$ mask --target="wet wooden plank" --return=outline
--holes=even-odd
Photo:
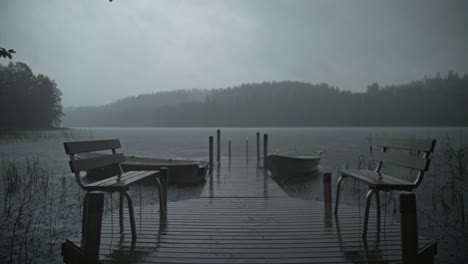
[[[210,175],[206,185],[200,197],[211,198],[287,198],[286,194],[266,172],[261,168],[238,165],[239,161],[235,161],[234,165],[222,165],[214,171],[212,175]]]
[[[202,198],[198,199],[169,203],[167,222],[160,223],[156,205],[136,209],[136,217],[138,240],[132,251],[131,236],[128,231],[122,237],[119,233],[118,211],[104,219],[101,239],[100,260],[104,263],[255,263],[376,263],[398,263],[401,257],[399,223],[389,218],[382,219],[381,232],[378,233],[374,213],[371,214],[368,239],[365,243],[361,238],[362,210],[357,207],[343,206],[343,212],[337,218],[327,218],[322,202],[304,201],[290,198],[278,199],[226,199],[212,199]],[[430,239],[420,237],[420,248],[430,243]],[[70,240],[78,245],[81,239],[79,235]],[[128,218],[124,222],[128,228]],[[285,211],[289,206],[294,208]]]
[[[120,140],[118,139],[111,139],[109,140],[102,140],[82,141],[68,142],[64,142],[64,146],[66,154],[74,154],[78,153],[91,152],[105,150],[116,149],[121,148]]]
[[[94,169],[104,167],[110,165],[117,164],[124,161],[125,159],[123,153],[118,153],[120,154],[112,154],[103,156],[84,159],[74,160],[69,161],[70,168],[73,173],[91,169]]]
[[[379,147],[387,147],[401,149],[410,150],[414,150],[432,152],[434,151],[436,140],[432,139],[409,139],[387,138],[379,138],[375,140],[375,145]]]

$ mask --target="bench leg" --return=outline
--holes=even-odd
[[[123,191],[125,192],[121,192],[126,198],[127,199],[129,214],[131,227],[132,237],[132,241],[136,241],[137,237],[136,231],[136,227],[135,220],[133,203],[132,199],[130,195],[127,191]]]
[[[160,214],[161,217],[166,217],[167,215],[167,210],[168,190],[168,180],[169,170],[164,167],[160,169],[160,177],[155,177],[156,182],[158,189],[159,194]]]
[[[366,238],[367,234],[368,224],[369,212],[371,199],[374,194],[377,191],[374,189],[370,189],[372,190],[369,190],[366,196],[366,204],[364,220],[363,230],[362,237],[365,238]]]
[[[160,179],[156,177],[155,179],[158,190],[159,199],[159,203],[160,211],[159,209],[160,216],[166,215],[165,214],[165,210],[164,203],[165,199],[163,191],[162,183]]]
[[[121,192],[119,194],[119,218],[120,232],[122,235],[124,231],[123,216],[124,198],[124,194]]]
[[[342,175],[341,174],[337,182],[336,199],[335,204],[335,208],[334,212],[336,215],[338,211],[338,207],[340,196],[341,184],[345,177]]]

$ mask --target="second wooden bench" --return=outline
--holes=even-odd
[[[381,148],[381,152],[374,152],[374,160],[376,164],[375,170],[340,170],[339,173],[340,176],[337,183],[335,213],[337,215],[340,196],[341,185],[344,179],[349,177],[364,183],[368,185],[369,190],[366,196],[366,205],[362,235],[365,239],[367,233],[369,210],[371,199],[375,193],[376,198],[378,223],[380,223],[380,202],[379,191],[411,191],[417,188],[421,183],[426,172],[428,171],[432,154],[437,140],[429,139],[379,139],[376,142],[376,146]],[[386,164],[410,169],[418,171],[415,181],[409,181],[404,179],[400,176],[393,176],[382,173],[382,166]],[[415,155],[405,155],[401,153],[397,153],[387,150],[394,149],[415,152]]]

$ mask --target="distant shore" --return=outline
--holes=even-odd
[[[49,131],[53,131],[70,130],[74,128],[66,127],[59,127],[57,128],[41,128],[33,129],[35,128],[21,129],[12,129],[0,128],[0,135],[7,134],[21,133],[28,132],[36,132],[45,131],[43,132]]]

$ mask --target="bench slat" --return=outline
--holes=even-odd
[[[96,181],[91,183],[89,183],[85,186],[98,186],[111,185],[115,183],[119,175],[114,175],[116,176],[110,176],[101,180]],[[120,180],[123,181],[129,176],[127,175],[132,175],[126,172],[122,174]],[[146,171],[141,171],[140,175],[141,174],[145,172]],[[135,174],[131,174],[134,176],[136,176],[139,174],[133,175]],[[131,172],[133,171],[129,171],[127,172]]]
[[[84,141],[68,142],[64,142],[64,145],[66,154],[71,154],[89,152],[97,151],[114,149],[121,148],[120,140],[116,139],[111,139],[109,140],[102,140]]]
[[[417,156],[401,155],[400,153],[384,152],[374,152],[374,160],[390,164],[408,168],[415,169],[422,171],[427,171],[430,163],[430,159],[425,159]]]
[[[123,153],[118,153],[120,154],[108,155],[104,156],[85,159],[82,159],[69,161],[69,164],[72,172],[76,173],[85,170],[93,169],[123,162],[125,159]]]
[[[415,184],[389,175],[383,174],[378,174],[377,172],[368,170],[340,170],[339,173],[345,176],[351,177],[366,183],[370,186],[374,188],[383,189],[390,189],[411,190],[417,186]]]
[[[411,150],[431,152],[433,152],[435,147],[436,141],[437,140],[431,139],[406,139],[384,138],[380,138],[375,141],[375,145],[379,147],[384,147],[400,149]]]
[[[97,189],[101,190],[103,189],[109,191],[116,190],[114,191],[125,189],[130,185],[136,182],[144,179],[153,175],[156,176],[159,174],[159,171],[130,171],[121,175],[119,180],[117,175],[100,181],[94,182],[85,186],[85,190],[90,191]]]

